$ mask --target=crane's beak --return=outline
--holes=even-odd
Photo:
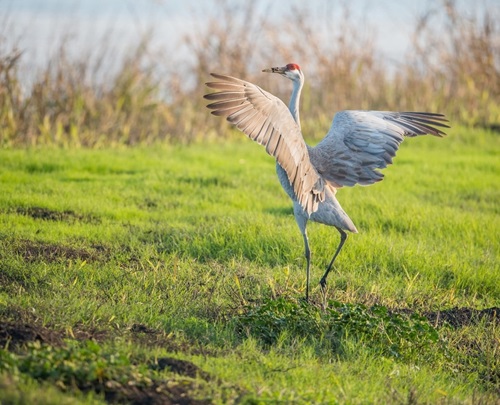
[[[285,67],[273,67],[271,68],[263,69],[262,72],[273,73],[275,73],[284,74],[287,68]]]

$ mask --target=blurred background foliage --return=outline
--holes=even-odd
[[[281,20],[271,22],[267,15],[258,11],[258,2],[231,2],[227,0],[213,0],[212,12],[192,16],[199,20],[180,43],[190,56],[186,62],[176,63],[175,54],[152,51],[152,36],[146,34],[135,43],[116,69],[106,70],[116,56],[113,43],[107,43],[105,38],[97,47],[70,57],[71,39],[62,40],[58,50],[28,83],[21,68],[25,56],[22,50],[5,40],[6,31],[0,35],[0,142],[2,146],[56,145],[65,146],[104,147],[122,145],[150,144],[160,141],[183,143],[230,136],[232,129],[222,120],[213,119],[204,106],[205,82],[210,79],[209,72],[225,73],[256,83],[288,102],[290,86],[285,80],[261,73],[262,68],[293,62],[299,63],[307,76],[302,99],[302,122],[304,135],[313,142],[321,139],[326,132],[336,111],[346,109],[413,110],[445,113],[456,124],[500,129],[500,8],[485,11],[482,15],[470,16],[461,11],[452,0],[437,1],[433,8],[414,19],[410,50],[395,67],[377,52],[370,27],[362,24],[353,17],[348,2],[338,3],[340,18],[333,24],[318,23],[319,16],[298,6],[291,8]],[[265,38],[266,47],[256,46],[255,37]]]

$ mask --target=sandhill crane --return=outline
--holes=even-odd
[[[325,290],[327,277],[347,238],[347,232],[358,233],[356,227],[340,205],[336,198],[337,189],[344,186],[369,185],[381,180],[384,176],[378,170],[390,165],[404,136],[413,136],[429,134],[440,137],[446,134],[435,127],[450,127],[444,123],[449,121],[441,114],[417,112],[402,112],[346,110],[337,113],[328,132],[322,141],[314,147],[307,146],[302,136],[299,115],[299,102],[305,76],[297,64],[291,63],[283,67],[273,67],[262,71],[283,75],[294,83],[288,108],[280,99],[251,83],[229,76],[211,73],[217,81],[206,83],[207,87],[218,90],[203,97],[214,102],[207,105],[214,115],[224,117],[253,140],[266,147],[266,151],[276,159],[276,169],[281,185],[292,200],[294,215],[304,241],[306,264],[306,302],[309,298],[311,254],[306,227],[308,220],[336,227],[340,235],[340,242],[320,282],[321,288]]]

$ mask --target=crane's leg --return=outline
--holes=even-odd
[[[303,211],[299,204],[294,204],[294,212],[296,221],[303,237],[305,250],[306,266],[306,294],[305,299],[308,303],[309,296],[310,274],[311,252],[310,253],[309,242],[306,228],[307,224],[307,219],[302,213]]]
[[[306,230],[303,234],[305,248],[306,268],[306,295],[305,299],[307,303],[308,302],[309,296],[310,274],[310,264],[311,256],[308,238]]]
[[[326,279],[333,266],[334,262],[336,258],[340,252],[347,238],[347,234],[341,229],[336,227],[340,234],[340,242],[334,255],[326,271],[320,281],[320,285],[324,290],[326,286]]]

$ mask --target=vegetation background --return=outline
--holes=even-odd
[[[422,15],[414,17],[408,53],[395,62],[378,54],[374,39],[376,30],[369,20],[359,21],[347,2],[334,2],[333,12],[321,14],[323,8],[309,8],[299,3],[288,8],[279,16],[269,15],[262,11],[263,2],[248,2],[216,0],[193,12],[193,28],[163,48],[158,46],[154,33],[146,33],[131,42],[123,59],[117,57],[119,44],[110,43],[111,33],[106,32],[96,46],[85,47],[67,37],[55,39],[55,51],[44,66],[33,69],[35,62],[27,57],[10,36],[16,22],[6,17],[0,37],[0,113],[1,123],[0,142],[4,145],[51,145],[95,146],[154,143],[164,139],[184,143],[207,138],[226,137],[231,131],[227,125],[213,120],[205,111],[202,97],[209,71],[222,72],[257,82],[274,93],[288,98],[286,83],[260,73],[263,67],[295,61],[303,65],[307,80],[302,103],[304,132],[308,138],[321,138],[330,124],[334,112],[343,109],[367,109],[444,111],[455,124],[497,126],[500,121],[499,39],[498,7],[487,7],[482,14],[465,11],[450,0],[435,3]]]
[[[153,32],[138,36],[123,53],[107,34],[95,45],[85,49],[71,36],[55,39],[55,52],[40,66],[11,38],[14,21],[3,15],[0,35],[0,404],[113,403],[408,403],[498,403],[500,399],[500,330],[498,320],[500,301],[499,243],[500,119],[500,7],[485,7],[483,13],[469,14],[453,0],[435,2],[412,22],[409,53],[395,63],[379,54],[370,20],[360,21],[349,2],[332,2],[335,13],[326,15],[295,1],[280,15],[266,13],[265,2],[211,1],[192,11],[193,27],[174,44],[162,49]],[[343,109],[416,110],[446,113],[453,125],[446,139],[423,138],[404,143],[392,168],[386,170],[388,180],[369,188],[342,188],[339,198],[362,232],[348,241],[325,295],[316,286],[311,305],[304,304],[304,262],[301,242],[287,198],[276,181],[272,159],[226,123],[209,115],[202,97],[211,71],[231,74],[257,83],[287,101],[290,83],[262,73],[260,69],[293,61],[302,65],[306,75],[301,112],[303,131],[309,143],[320,141],[330,125],[334,112]],[[338,242],[336,232],[313,224],[311,231],[314,280],[318,279]]]

